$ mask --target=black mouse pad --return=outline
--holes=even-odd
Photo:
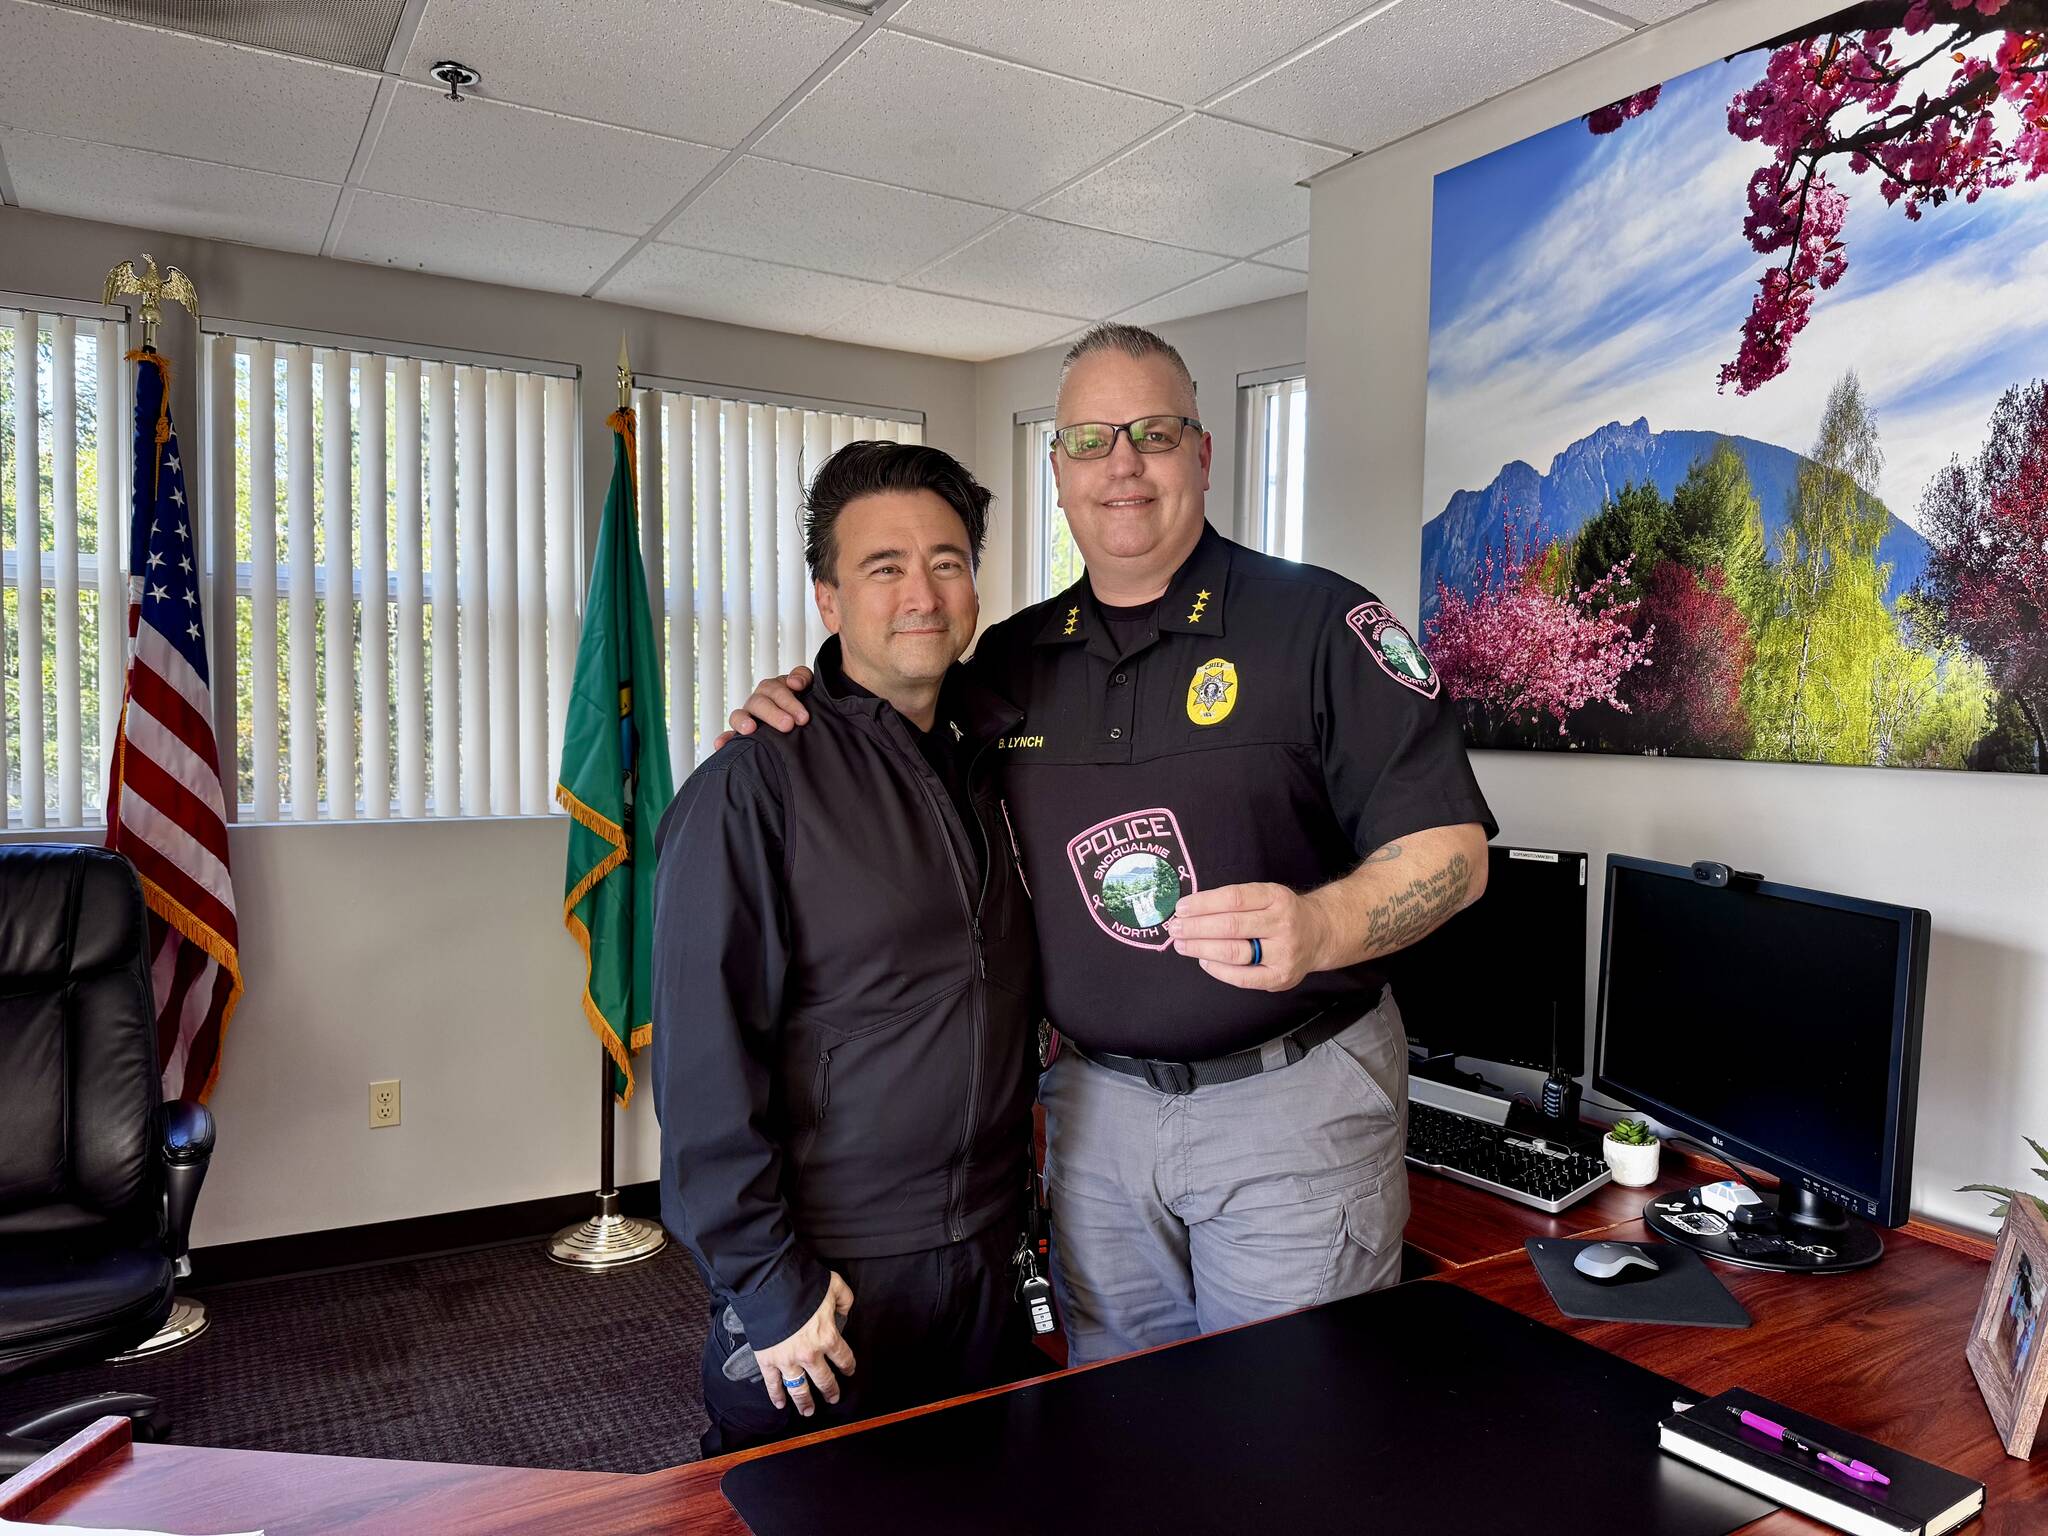
[[[1724,1536],[1773,1510],[1771,1503],[1658,1449],[1658,1426],[1676,1398],[1698,1401],[1702,1394],[1446,1282],[1423,1280],[1060,1376],[1026,1387],[748,1461],[725,1472],[721,1489],[757,1536],[887,1532],[892,1536],[1120,1536],[1266,1532],[1514,1532],[1518,1536],[1576,1536],[1606,1528],[1643,1536]]]
[[[1577,1252],[1593,1245],[1591,1240],[1532,1238],[1524,1244],[1555,1305],[1565,1316],[1578,1319],[1747,1329],[1753,1320],[1697,1254],[1680,1245],[1658,1242],[1634,1244],[1657,1262],[1658,1274],[1605,1283],[1590,1279],[1573,1268]]]

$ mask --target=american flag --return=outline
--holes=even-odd
[[[127,354],[137,362],[135,464],[130,545],[127,682],[108,805],[108,846],[126,856],[139,872],[148,909],[158,1044],[165,1098],[207,1099],[218,1073],[223,1034],[243,990],[223,799],[200,602],[192,516],[167,395],[167,362],[151,350]]]

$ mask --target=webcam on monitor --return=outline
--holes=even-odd
[[[1761,873],[1736,870],[1724,863],[1703,860],[1694,862],[1691,866],[1692,878],[1698,883],[1712,887],[1726,887],[1733,881],[1756,883],[1762,881]]]

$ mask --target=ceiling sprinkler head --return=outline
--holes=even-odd
[[[430,72],[431,77],[447,86],[447,99],[456,102],[466,100],[461,93],[463,87],[475,87],[482,79],[477,71],[456,61],[445,60],[435,63]]]

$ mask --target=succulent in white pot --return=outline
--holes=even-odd
[[[1616,1183],[1633,1188],[1652,1185],[1658,1176],[1661,1144],[1644,1120],[1624,1119],[1615,1124],[1603,1139],[1603,1154]]]

